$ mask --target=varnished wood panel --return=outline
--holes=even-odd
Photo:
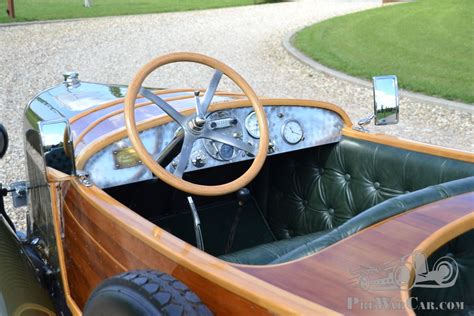
[[[350,127],[343,127],[343,135],[381,144],[427,154],[474,163],[474,154],[471,152],[433,145],[396,137],[379,133],[367,133],[354,130]]]
[[[256,266],[234,265],[240,269],[285,290],[290,291],[312,301],[344,314],[379,314],[381,310],[360,310],[357,305],[352,310],[348,309],[349,298],[356,298],[360,301],[372,301],[377,297],[387,297],[399,302],[403,298],[399,290],[373,291],[368,291],[361,288],[358,283],[358,275],[351,273],[359,268],[380,267],[385,264],[393,262],[403,264],[402,258],[413,253],[422,242],[450,223],[459,220],[464,225],[451,229],[450,240],[470,228],[474,228],[474,192],[461,195],[426,205],[377,224],[347,238],[311,256],[287,263],[269,266]],[[406,314],[405,309],[397,310],[383,311],[384,314]],[[441,246],[446,239],[436,246]],[[431,253],[436,248],[432,246]],[[432,254],[428,252],[426,256]]]
[[[246,313],[250,310],[259,314],[267,314],[266,311],[236,296],[213,284],[209,284],[188,270],[181,268],[175,263],[167,259],[132,236],[119,233],[113,223],[104,218],[85,202],[81,203],[80,207],[71,207],[74,201],[78,201],[76,192],[71,190],[66,201],[68,206],[64,215],[66,231],[65,244],[66,262],[70,284],[71,295],[82,309],[91,292],[101,281],[108,277],[133,269],[154,269],[171,274],[182,280],[193,280],[185,283],[193,289],[213,310],[223,314],[233,313],[238,314]],[[217,304],[216,299],[228,302],[228,304]],[[77,226],[78,222],[83,223],[82,227]],[[115,261],[121,262],[121,266],[117,265]],[[77,215],[77,221],[72,217]]]
[[[229,264],[202,253],[193,247],[175,238],[124,207],[120,208],[120,204],[96,188],[86,188],[72,180],[72,186],[68,189],[63,210],[66,229],[64,240],[65,262],[70,292],[73,301],[82,309],[92,290],[104,279],[127,270],[142,269],[154,269],[171,274],[186,284],[201,297],[204,302],[215,312],[222,315],[241,315],[252,314],[261,315],[270,313],[285,314],[291,313],[312,314],[318,311],[328,314],[330,310],[287,293],[232,268]],[[277,297],[287,297],[286,303]],[[139,232],[133,230],[139,227]],[[102,195],[103,199],[96,198]],[[228,276],[223,278],[220,274]],[[168,252],[164,251],[168,247]]]
[[[66,236],[64,245],[66,266],[68,267],[70,287],[73,299],[82,307],[83,307],[88,297],[88,289],[96,287],[103,279],[103,275],[112,276],[126,271],[123,266],[117,264],[113,257],[95,242],[78,224],[66,206],[64,211],[65,235]]]

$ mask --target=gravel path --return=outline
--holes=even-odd
[[[7,183],[25,178],[23,146],[21,138],[22,112],[27,101],[40,91],[61,81],[61,73],[66,70],[77,70],[83,80],[114,83],[128,83],[138,68],[153,57],[164,53],[176,51],[190,51],[201,52],[217,58],[230,65],[246,78],[259,95],[318,99],[338,104],[345,109],[354,121],[370,113],[372,102],[372,90],[352,84],[315,71],[291,57],[280,44],[284,36],[301,27],[330,17],[381,5],[379,1],[306,0],[305,1],[191,12],[89,19],[85,20],[0,28],[0,120],[10,132],[11,146],[5,159],[0,162],[0,182]],[[471,114],[413,101],[408,98],[401,98],[401,123],[396,126],[373,129],[419,141],[473,151],[473,120]],[[14,221],[24,227],[24,214],[21,210],[13,211],[6,202]]]

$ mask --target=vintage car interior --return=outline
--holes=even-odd
[[[396,149],[344,136],[339,142],[269,157],[258,177],[247,186],[248,191],[241,195],[231,194],[216,198],[195,198],[199,213],[205,251],[231,262],[247,264],[269,264],[289,261],[314,252],[381,220],[422,204],[473,189],[473,178],[461,179],[474,175],[471,164],[469,164]],[[147,181],[107,188],[106,192],[146,218],[189,243],[196,245],[192,213],[187,204],[186,195],[157,180]],[[186,178],[190,180],[213,184],[219,181],[231,179],[249,166],[244,162],[191,173]],[[163,197],[158,204],[154,199],[158,196]],[[387,172],[387,165],[392,169]]]
[[[473,164],[396,148],[342,135],[342,129],[347,119],[341,111],[295,102],[289,106],[283,101],[277,105],[266,105],[263,100],[265,118],[268,123],[268,148],[261,156],[269,155],[260,170],[244,188],[237,187],[226,194],[193,190],[194,206],[198,213],[199,229],[203,237],[196,237],[194,212],[187,198],[190,194],[165,183],[151,173],[148,167],[130,154],[130,141],[122,138],[92,154],[82,168],[90,174],[91,181],[134,211],[176,236],[226,261],[243,264],[260,265],[286,262],[313,253],[379,221],[420,205],[472,190],[474,171]],[[206,112],[212,98],[211,93],[216,91],[222,73],[217,69],[204,96],[197,90],[193,98],[181,100],[181,106],[198,104],[196,109],[203,112],[191,120],[204,119],[203,135],[193,138],[185,134],[183,144],[181,121],[186,119],[163,103],[168,94],[158,96],[140,88],[143,97],[139,104],[149,99],[157,112],[159,108],[176,120],[142,131],[140,135],[141,140],[154,158],[168,171],[190,183],[205,186],[218,185],[235,181],[249,169],[259,147],[261,134],[259,118],[253,107],[245,106]],[[154,114],[148,107],[137,110],[136,118]],[[228,101],[229,97],[215,96],[213,102]],[[183,164],[183,154],[187,161]]]
[[[80,82],[74,73],[67,75],[64,86],[53,89],[31,102],[25,126],[42,116],[41,135],[57,133],[59,138],[43,145],[47,167],[80,178],[83,185],[96,187],[140,216],[182,240],[215,257],[232,264],[265,266],[291,262],[317,252],[385,220],[429,203],[474,191],[474,168],[471,155],[458,156],[417,150],[413,144],[401,147],[392,145],[389,136],[382,143],[365,131],[365,121],[354,127],[345,112],[338,107],[324,102],[304,100],[259,98],[248,84],[229,66],[200,54],[178,53],[157,58],[141,69],[128,88]],[[202,89],[146,89],[141,86],[148,75],[161,66],[180,61],[186,61],[207,65],[215,69],[209,87]],[[383,125],[398,121],[398,96],[396,92],[396,77],[380,77],[375,82],[375,121]],[[472,274],[473,248],[446,245],[437,256],[449,254],[459,259],[464,280],[457,289],[474,289]],[[217,89],[223,75],[233,80],[242,91],[237,93],[222,92]],[[48,114],[38,110],[45,101],[52,105],[51,112],[60,113],[60,118],[47,121]],[[467,245],[474,240],[473,229],[459,237]],[[34,157],[27,148],[30,174],[34,174]],[[94,94],[94,101],[81,99],[81,94]],[[473,296],[463,292],[468,300]]]

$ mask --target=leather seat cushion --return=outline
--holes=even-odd
[[[327,233],[329,231],[322,231],[295,237],[290,239],[286,239],[260,245],[250,248],[245,249],[221,256],[219,258],[226,261],[241,264],[248,264],[263,265],[268,264],[300,246],[317,239]]]
[[[269,189],[265,210],[268,222],[278,240],[332,229],[339,226],[358,214],[388,199],[422,189],[426,187],[474,175],[474,164],[411,151],[357,139],[345,137],[339,143],[322,146],[274,157],[269,164]]]

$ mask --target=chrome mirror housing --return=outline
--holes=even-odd
[[[393,75],[381,76],[373,77],[374,105],[374,111],[375,125],[382,125],[397,124],[399,120],[399,101],[397,77]]]
[[[45,162],[45,167],[51,167],[67,174],[75,174],[75,168],[74,151],[69,122],[65,119],[49,121],[40,122],[39,126],[41,137],[41,147],[43,158]]]
[[[7,150],[8,146],[8,135],[6,130],[3,125],[0,124],[0,160],[4,156]]]

